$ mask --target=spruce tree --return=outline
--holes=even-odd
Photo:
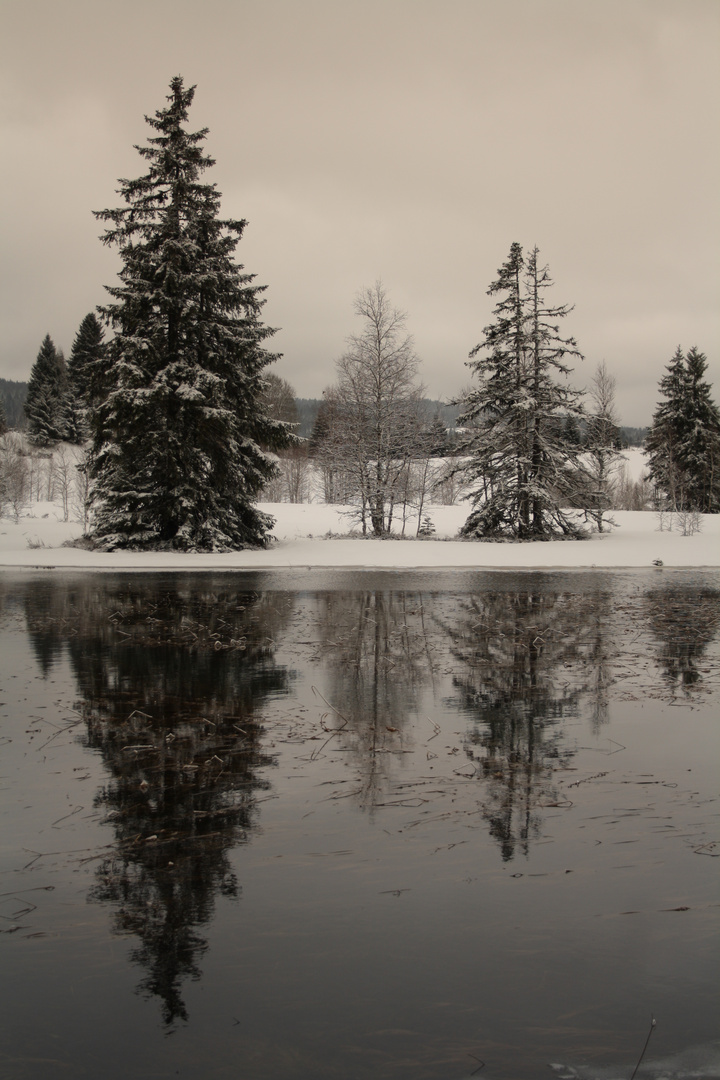
[[[51,447],[66,438],[68,422],[67,393],[67,369],[62,351],[57,350],[49,333],[43,341],[31,372],[24,409],[27,420],[28,439],[37,447]]]
[[[687,498],[690,509],[706,513],[720,513],[720,410],[711,397],[711,386],[704,378],[707,367],[707,357],[693,346],[688,352],[686,359],[688,394],[685,428],[681,448],[682,457],[688,478],[687,487]]]
[[[161,546],[184,550],[229,550],[265,544],[272,521],[252,504],[276,468],[260,446],[278,448],[288,441],[286,426],[267,417],[260,405],[264,370],[275,358],[261,343],[274,332],[261,323],[262,289],[232,258],[247,222],[219,218],[220,195],[214,184],[201,183],[202,173],[215,163],[201,148],[208,129],[190,133],[185,126],[196,88],[185,88],[181,76],[171,81],[167,107],[145,118],[155,134],[138,151],[148,164],[148,172],[136,179],[119,181],[124,207],[96,212],[99,219],[109,223],[103,242],[118,247],[123,264],[118,285],[107,288],[113,302],[99,310],[115,333],[107,348],[107,382],[104,399],[92,409],[94,536],[100,547],[148,549]]]
[[[579,392],[557,379],[570,373],[565,356],[582,357],[573,338],[560,338],[557,322],[573,309],[565,305],[548,305],[544,292],[553,285],[547,268],[539,265],[537,247],[525,261],[521,245],[513,242],[508,259],[487,292],[500,297],[494,309],[495,321],[485,328],[483,340],[471,351],[469,365],[478,382],[464,399],[458,424],[470,430],[461,452],[470,459],[461,467],[466,481],[471,485],[472,512],[461,530],[462,536],[547,539],[554,535],[578,537],[583,533],[563,508],[573,502],[581,471],[577,462],[581,449],[566,438],[566,419],[583,415]]]
[[[660,393],[666,399],[657,406],[645,443],[650,477],[671,510],[720,513],[720,411],[711,398],[711,388],[704,378],[707,365],[706,356],[693,346],[685,357],[679,345],[659,384]]]
[[[87,438],[89,431],[87,416],[88,410],[97,409],[107,395],[108,387],[107,362],[103,329],[95,313],[89,313],[82,321],[74,340],[68,362],[68,394],[73,421],[71,423],[71,441],[80,442]]]

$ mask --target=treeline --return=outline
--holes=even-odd
[[[20,431],[25,430],[26,418],[23,406],[27,397],[28,382],[16,381],[0,378],[0,400],[4,409],[8,429]],[[310,439],[323,399],[294,397],[296,432],[300,438]],[[426,409],[434,415],[438,415],[447,429],[457,428],[457,421],[460,406],[448,404],[436,399],[424,399]],[[642,447],[649,428],[619,425],[621,443],[623,447]],[[582,423],[579,428],[582,434]]]
[[[102,326],[93,312],[83,319],[73,343],[69,361],[65,360],[64,352],[56,347],[50,335],[44,337],[27,383],[13,383],[2,380],[3,406],[5,402],[5,386],[10,387],[9,405],[4,408],[6,428],[25,431],[31,446],[50,449],[62,441],[80,445],[88,438],[89,431],[86,420],[89,408],[103,397],[102,374],[105,357]]]
[[[309,398],[294,398],[297,420],[296,432],[300,438],[311,439],[318,415],[323,405],[323,399]],[[459,406],[442,402],[436,399],[423,398],[423,403],[427,412],[431,415],[438,417],[445,428],[452,429],[457,428],[457,420],[459,413]]]

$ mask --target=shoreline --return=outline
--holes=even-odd
[[[82,525],[58,520],[56,505],[42,503],[36,516],[0,520],[0,571],[13,569],[178,571],[227,570],[240,571],[291,570],[465,571],[653,569],[657,564],[666,569],[720,569],[720,515],[704,515],[699,531],[684,537],[680,531],[659,530],[658,516],[652,511],[615,511],[612,515],[616,523],[610,532],[594,533],[582,540],[504,541],[459,540],[456,536],[466,510],[460,507],[431,506],[430,510],[436,531],[431,538],[378,538],[347,535],[347,508],[320,504],[260,504],[276,520],[270,547],[221,553],[191,553],[167,551],[95,551],[62,545],[79,537]]]

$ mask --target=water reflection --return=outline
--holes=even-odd
[[[698,665],[717,633],[720,622],[720,593],[716,589],[669,585],[663,588],[648,591],[645,598],[648,621],[653,635],[662,644],[657,660],[663,671],[666,682],[674,693],[678,688],[686,695],[703,680]]]
[[[719,592],[695,584],[625,585],[604,575],[580,581],[567,574],[502,575],[461,588],[389,587],[309,592],[296,607],[292,590],[232,589],[233,576],[85,577],[67,581],[33,580],[22,589],[28,630],[41,671],[46,675],[61,656],[70,659],[87,746],[101,754],[107,778],[95,798],[114,834],[107,855],[98,862],[89,899],[112,907],[114,932],[133,939],[132,960],[144,969],[138,992],[159,999],[166,1024],[188,1019],[182,987],[198,977],[217,898],[240,896],[230,852],[253,836],[272,758],[261,725],[271,700],[291,692],[293,675],[276,658],[277,650],[319,645],[311,677],[324,697],[339,768],[327,753],[322,784],[334,783],[348,760],[360,777],[355,802],[378,814],[388,792],[403,790],[394,806],[407,806],[434,823],[439,841],[447,824],[477,819],[478,804],[488,832],[504,864],[527,854],[540,837],[547,808],[565,805],[559,778],[577,754],[568,725],[587,718],[596,734],[602,733],[615,680],[623,667],[623,693],[641,695],[650,683],[655,696],[692,692],[702,685],[702,666],[720,626]],[[289,704],[294,736],[282,744],[310,807],[319,743],[320,704],[311,719]],[[296,804],[278,776],[278,807]],[[435,742],[430,714],[444,720],[443,738]],[[449,769],[431,759],[453,753]],[[333,836],[333,850],[352,846]],[[657,662],[667,679],[658,689]],[[291,870],[282,885],[293,892]]]
[[[407,729],[408,719],[415,716],[424,692],[435,681],[437,664],[426,609],[432,611],[433,595],[387,589],[349,593],[327,593],[322,595],[318,609],[318,625],[328,670],[328,692],[340,731],[340,744],[352,754],[360,774],[360,803],[370,810],[382,797],[390,777],[392,756],[410,749],[411,744]]]
[[[485,818],[506,862],[519,852],[527,855],[531,839],[539,835],[541,827],[540,807],[562,803],[553,779],[555,771],[567,764],[574,752],[564,744],[563,719],[577,716],[580,698],[592,696],[594,723],[601,724],[609,672],[604,629],[609,606],[608,594],[598,591],[593,595],[552,591],[543,581],[541,587],[527,590],[485,592],[462,600],[452,621],[444,621],[458,669],[453,679],[461,708],[475,721],[465,749],[487,786],[483,798]]]
[[[188,1018],[182,996],[183,981],[200,977],[199,961],[207,945],[198,928],[211,921],[216,894],[235,897],[240,891],[227,856],[233,847],[247,839],[254,825],[257,793],[270,785],[256,771],[273,761],[262,749],[259,714],[267,698],[288,692],[289,675],[274,659],[274,643],[289,615],[292,598],[248,593],[220,593],[180,582],[157,591],[140,582],[110,589],[103,581],[53,589],[49,598],[41,585],[26,592],[27,623],[38,661],[43,671],[66,647],[76,677],[88,745],[101,753],[109,775],[94,804],[105,809],[116,835],[112,853],[100,863],[89,899],[113,904],[115,932],[139,938],[131,956],[147,972],[137,989],[144,995],[160,997],[165,1023]]]

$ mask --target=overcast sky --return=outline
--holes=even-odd
[[[470,379],[464,362],[490,319],[493,301],[485,293],[514,241],[539,249],[556,283],[553,300],[576,305],[565,326],[587,358],[574,372],[577,385],[586,385],[602,359],[617,378],[620,419],[628,425],[648,424],[657,398],[657,383],[678,344],[706,352],[716,399],[720,397],[719,148],[720,1],[709,0],[111,0],[0,0],[0,78],[2,234],[0,377],[26,380],[46,332],[68,353],[80,321],[104,296],[118,269],[117,255],[98,241],[101,228],[90,211],[118,205],[117,179],[146,171],[134,147],[151,133],[143,117],[164,106],[170,77],[178,73],[197,88],[190,126],[210,128],[206,149],[218,162],[206,175],[222,191],[222,214],[249,220],[237,259],[267,287],[264,321],[280,328],[271,345],[285,354],[275,369],[303,397],[317,397],[334,379],[334,362],[356,326],[352,299],[359,289],[381,278],[393,303],[406,311],[430,397],[450,398]]]

